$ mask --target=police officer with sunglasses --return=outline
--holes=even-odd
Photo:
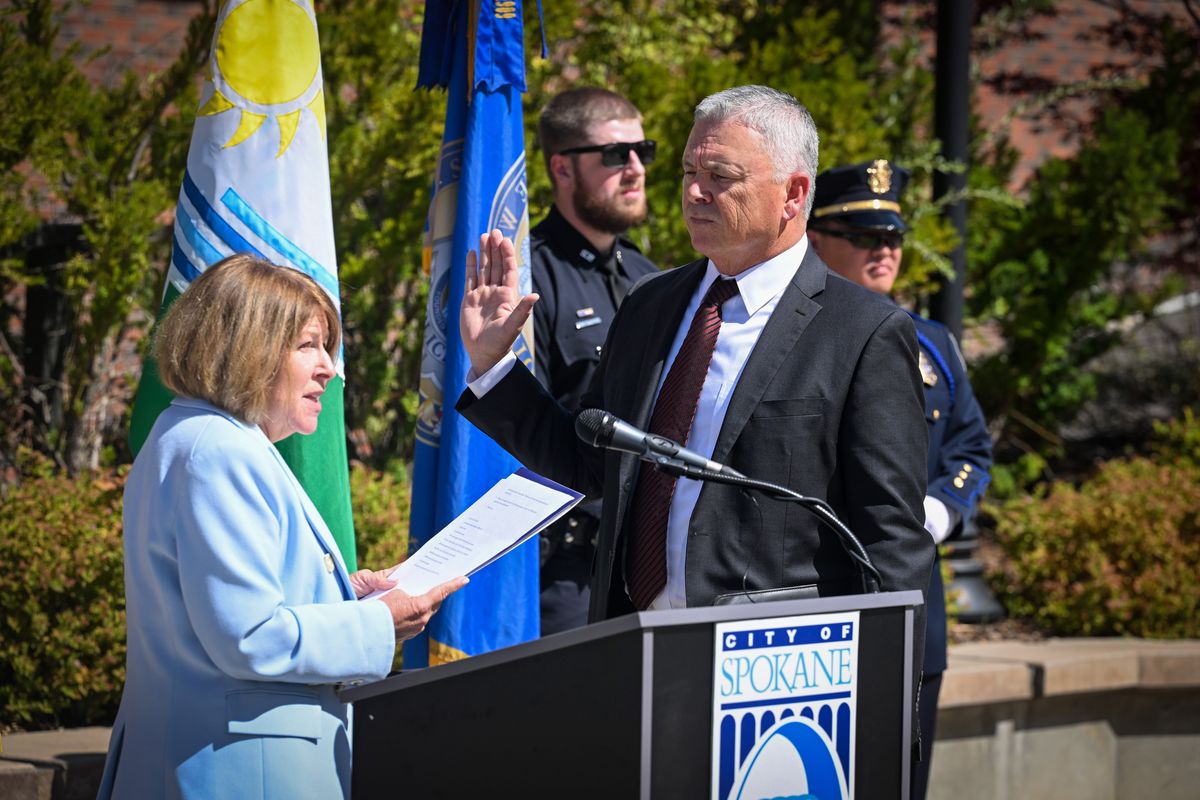
[[[955,338],[944,326],[911,313],[917,333],[929,438],[925,528],[939,545],[970,519],[989,480],[991,442],[986,423],[967,376],[965,362]],[[900,271],[903,240],[908,228],[902,216],[900,197],[910,178],[909,171],[882,159],[827,170],[818,175],[808,232],[813,247],[830,268],[847,279],[888,297]],[[935,731],[937,700],[947,659],[946,609],[940,564],[936,562],[927,596],[927,620],[923,674],[918,700],[923,757],[913,768],[911,797],[920,800],[925,797]]]
[[[639,110],[623,96],[600,88],[584,87],[561,92],[544,107],[539,118],[538,136],[555,199],[548,216],[531,231],[532,284],[540,299],[534,308],[536,376],[563,405],[574,410],[595,369],[612,319],[628,288],[642,276],[658,270],[623,233],[646,218],[645,169],[656,157],[656,141],[646,139]],[[585,625],[590,599],[589,582],[601,502],[585,502],[542,534],[541,627],[543,636]]]

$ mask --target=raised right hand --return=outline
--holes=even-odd
[[[474,250],[467,255],[465,291],[460,316],[461,337],[476,376],[486,373],[509,352],[538,299],[537,293],[521,296],[519,286],[519,270],[513,242],[497,230],[481,236],[478,257]]]
[[[469,580],[465,577],[459,577],[434,587],[424,594],[416,596],[409,595],[398,588],[378,598],[390,609],[398,643],[421,633],[447,596],[466,585]]]

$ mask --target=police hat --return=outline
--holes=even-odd
[[[882,159],[829,169],[817,175],[813,208],[810,217],[810,225],[817,229],[824,221],[836,221],[851,227],[904,232],[908,229],[902,217],[899,198],[910,178],[910,171]]]

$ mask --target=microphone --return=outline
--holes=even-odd
[[[745,477],[735,470],[698,454],[667,438],[642,431],[611,414],[600,409],[591,408],[580,411],[576,416],[575,425],[576,432],[580,439],[592,446],[634,454],[651,463],[669,462],[674,461],[698,469],[739,477]]]

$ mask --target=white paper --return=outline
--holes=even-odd
[[[411,595],[419,595],[446,581],[459,576],[472,574],[524,542],[564,514],[582,499],[581,494],[522,469],[499,482],[388,575],[398,582],[395,588],[371,592],[362,599],[376,598],[398,588]]]

